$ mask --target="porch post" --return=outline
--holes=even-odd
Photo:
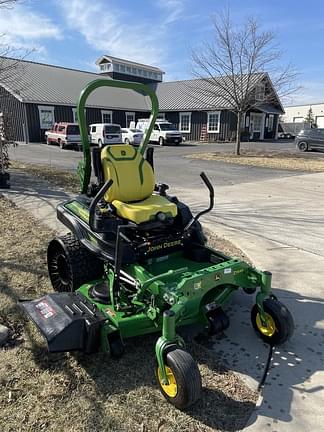
[[[264,140],[264,136],[265,124],[265,113],[262,113],[261,127],[260,134],[260,140]]]

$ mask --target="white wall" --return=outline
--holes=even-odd
[[[304,121],[304,119],[307,115],[311,106],[315,121],[318,127],[324,128],[324,103],[320,103],[322,104],[305,105],[286,107],[284,107],[285,113],[282,117],[283,121],[288,122],[299,122]]]

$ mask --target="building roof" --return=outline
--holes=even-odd
[[[22,102],[45,104],[63,105],[76,106],[81,90],[90,82],[97,78],[110,80],[110,77],[99,74],[61,67],[28,61],[18,61],[10,58],[1,60],[1,67],[13,67],[17,64],[17,69],[13,69],[14,75],[17,79],[6,79],[2,85],[19,100]],[[148,100],[146,97],[134,91],[112,88],[105,88],[100,91],[95,91],[89,98],[86,106],[91,107],[97,107],[115,109],[124,109],[145,111],[149,109]]]
[[[1,68],[8,67],[13,67],[14,72],[12,76],[0,84],[22,102],[52,105],[61,105],[76,106],[81,90],[91,81],[98,78],[110,80],[112,78],[101,74],[72,69],[29,61],[0,57]],[[226,100],[225,92],[216,97],[214,93],[212,84],[202,79],[187,80],[155,83],[151,85],[155,90],[159,100],[160,111],[180,111],[226,109],[231,109],[230,105]],[[114,88],[104,88],[90,95],[86,106],[133,111],[150,111],[150,101],[148,97],[134,91]],[[267,74],[254,74],[251,85],[255,85],[265,77],[269,78]],[[278,104],[282,109],[279,99]],[[14,65],[18,65],[17,70]],[[12,79],[14,75],[17,79]]]
[[[219,86],[218,89],[219,94],[215,96],[215,90],[214,81],[221,80],[222,88],[224,84],[229,88],[232,84],[230,77],[222,77],[205,80],[201,79],[184,80],[160,83],[155,86],[160,106],[161,111],[182,111],[200,110],[225,109],[231,109],[232,107],[228,100],[226,100],[226,92],[221,90]],[[263,73],[252,74],[250,85],[252,88],[265,78],[269,79],[268,75]],[[247,75],[243,81],[242,86],[247,85]],[[280,106],[280,102],[278,99],[278,103]]]
[[[112,62],[113,63],[120,63],[143,68],[153,71],[161,73],[164,73],[161,69],[157,67],[144,64],[116,57],[115,57],[108,55],[104,55],[97,59],[96,64],[99,65],[103,60],[107,60]]]

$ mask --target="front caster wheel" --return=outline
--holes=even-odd
[[[280,345],[287,341],[292,336],[294,328],[294,322],[291,314],[284,304],[273,298],[269,298],[264,301],[263,305],[267,322],[266,326],[263,324],[259,313],[257,305],[254,305],[251,312],[251,320],[254,328],[264,342],[274,345]]]
[[[161,371],[158,366],[156,371],[157,379],[160,389],[164,397],[173,405],[177,408],[182,410],[188,407],[197,401],[200,397],[202,386],[200,373],[197,364],[189,353],[179,348],[177,348],[168,352],[165,359],[166,369],[169,384],[163,384]]]

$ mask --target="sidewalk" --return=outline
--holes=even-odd
[[[242,249],[258,267],[272,271],[274,292],[293,314],[296,326],[292,340],[275,351],[273,362],[263,393],[263,398],[245,430],[249,431],[290,432],[320,432],[324,423],[323,407],[324,403],[324,302],[323,288],[324,282],[324,173],[290,177],[242,185],[215,187],[216,203],[212,215],[208,215],[202,220],[219,235],[223,235]],[[255,336],[250,323],[250,311],[253,304],[253,297],[238,293],[229,304],[227,310],[231,320],[231,326],[226,332],[226,336],[214,345],[215,353],[232,369],[243,376],[250,386],[256,387],[263,373],[269,349]],[[42,220],[50,227],[61,232],[67,232],[56,219],[54,210],[57,204],[69,196],[63,190],[49,187],[43,181],[31,181],[27,175],[22,173],[12,178],[12,189],[3,194],[20,206]],[[175,194],[182,200],[190,204],[194,213],[207,206],[209,193],[202,187],[199,189],[171,189],[170,193]]]
[[[248,255],[257,267],[272,271],[274,292],[283,303],[290,309],[295,321],[295,332],[292,340],[275,350],[271,369],[263,391],[263,397],[258,408],[251,417],[246,431],[293,432],[321,432],[324,428],[324,274],[324,173],[283,178],[242,185],[215,187],[215,208],[212,215],[208,215],[204,220],[216,234],[225,236]],[[227,337],[214,345],[215,352],[225,360],[230,368],[244,376],[250,386],[256,387],[262,376],[269,349],[254,336],[249,317],[253,299],[241,294],[236,296],[230,307],[231,326],[226,333]],[[196,190],[185,190],[171,191],[185,201],[190,202],[195,213],[208,203],[208,193],[202,189]],[[204,196],[205,205],[201,205]]]

